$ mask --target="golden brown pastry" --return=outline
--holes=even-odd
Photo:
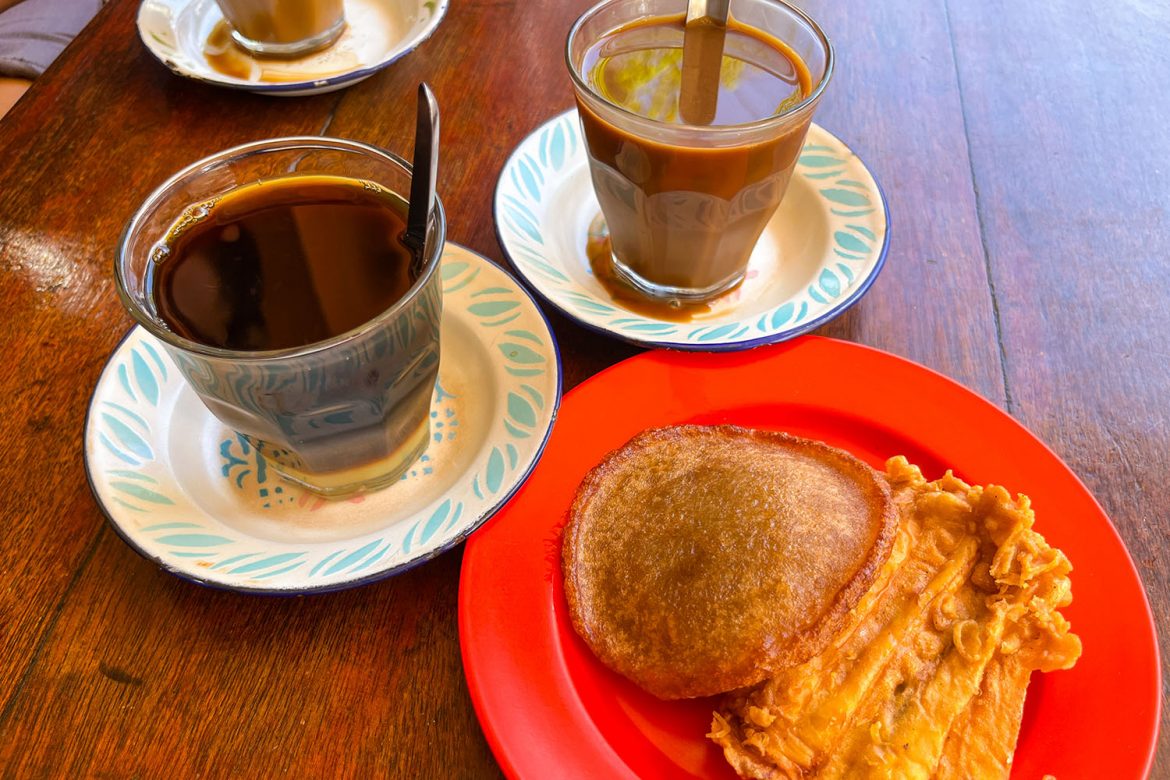
[[[851,455],[827,445],[778,433],[723,426],[681,426],[645,431],[608,457],[582,481],[572,506],[563,542],[565,588],[573,625],[601,661],[655,695],[667,699],[710,695],[754,684],[784,668],[805,662],[841,631],[851,610],[869,589],[890,551],[897,519],[887,485],[881,475]]]
[[[1026,497],[1014,499],[1001,487],[972,487],[950,474],[929,484],[918,469],[899,456],[886,465],[901,519],[894,548],[875,583],[828,648],[803,664],[784,671],[754,689],[730,695],[715,715],[710,736],[741,776],[755,778],[1007,778],[1010,770],[1030,672],[1070,668],[1081,654],[1080,642],[1058,610],[1071,602],[1068,559],[1032,529],[1033,515]]]

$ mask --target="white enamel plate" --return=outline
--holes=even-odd
[[[251,69],[248,77],[229,75],[213,68],[205,52],[206,43],[223,16],[214,0],[144,0],[139,10],[137,25],[140,37],[147,48],[158,60],[178,75],[215,85],[277,96],[299,96],[333,91],[359,82],[416,48],[432,34],[446,13],[448,0],[344,0],[347,27],[339,39],[323,51],[292,60],[255,59],[239,53],[237,65]]]
[[[600,210],[592,185],[577,114],[571,110],[550,120],[521,142],[504,167],[495,192],[494,213],[499,241],[515,269],[544,299],[581,324],[641,345],[707,351],[737,350],[784,340],[819,327],[851,306],[868,290],[884,263],[888,242],[888,209],[877,182],[858,157],[837,138],[813,123],[784,199],[753,252],[744,283],[687,323],[662,320],[622,308],[593,276],[585,250],[590,227]]]
[[[532,470],[550,433],[560,396],[561,371],[554,338],[537,305],[505,271],[466,249],[448,243],[441,263],[444,309],[441,331],[441,367],[431,406],[431,442],[425,454],[400,481],[380,491],[341,500],[327,500],[280,480],[244,439],[215,419],[184,381],[156,339],[137,326],[119,346],[102,373],[90,403],[85,436],[86,464],[93,492],[115,530],[139,553],[180,577],[239,591],[293,593],[334,590],[382,578],[429,559],[465,538],[509,498]]]

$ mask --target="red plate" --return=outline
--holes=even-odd
[[[1072,560],[1074,603],[1064,611],[1084,643],[1084,654],[1072,670],[1033,676],[1015,759],[1014,778],[1145,777],[1152,762],[1159,717],[1160,661],[1150,609],[1134,566],[1109,519],[1077,477],[1033,435],[993,405],[945,377],[903,359],[851,343],[806,336],[774,347],[721,355],[657,352],[636,356],[588,380],[566,396],[544,456],[517,497],[467,542],[460,585],[459,622],[464,666],[470,692],[486,737],[506,774],[518,778],[734,777],[718,749],[704,738],[715,699],[666,703],[655,699],[600,665],[569,624],[560,575],[559,534],[578,481],[605,455],[645,428],[680,423],[728,423],[787,431],[845,448],[880,469],[887,457],[903,453],[933,480],[949,467],[971,483],[999,483],[1032,497],[1039,531]]]

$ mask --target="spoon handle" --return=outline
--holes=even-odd
[[[717,26],[725,27],[728,21],[730,0],[689,0],[686,20],[688,24],[702,18],[710,18]]]
[[[714,122],[716,116],[721,67],[729,9],[729,0],[689,0],[685,26],[679,106],[680,118],[688,124],[708,125]]]
[[[428,218],[434,206],[439,152],[440,117],[437,102],[429,86],[425,82],[419,84],[416,127],[413,156],[413,166],[406,229],[402,241],[417,254],[421,255],[425,251]]]

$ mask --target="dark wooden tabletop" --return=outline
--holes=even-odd
[[[442,104],[444,161],[438,185],[450,214],[449,238],[503,263],[489,209],[494,183],[511,148],[547,118],[572,104],[561,53],[566,30],[589,0],[455,0],[434,37],[394,66],[341,93],[278,100],[217,89],[175,77],[151,57],[136,37],[134,0],[112,0],[0,125],[0,475],[0,777],[298,776],[498,777],[471,705],[460,664],[456,608],[461,549],[392,579],[328,596],[275,599],[206,590],[170,576],[134,553],[108,527],[86,484],[81,443],[87,400],[108,355],[131,324],[115,296],[111,272],[114,243],[133,209],[168,175],[200,157],[247,140],[287,134],[337,134],[409,153],[416,84],[429,80]],[[1157,0],[1023,2],[943,0],[837,3],[813,0],[807,4],[835,41],[840,64],[816,119],[854,148],[883,184],[893,218],[889,262],[866,298],[819,333],[887,349],[947,374],[1009,412],[1051,446],[1087,484],[1111,516],[1137,563],[1157,618],[1164,667],[1170,645],[1170,98],[1170,6]],[[565,390],[637,351],[549,313],[563,354]],[[1170,777],[1170,733],[1165,714],[1154,776]]]

